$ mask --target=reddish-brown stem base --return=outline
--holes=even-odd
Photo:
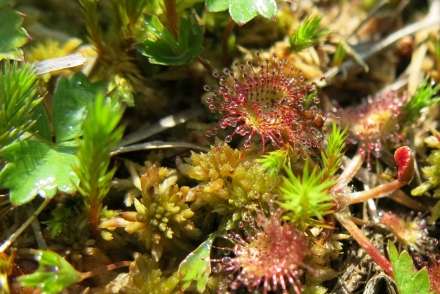
[[[335,218],[342,224],[358,243],[371,257],[378,265],[380,265],[385,272],[393,278],[393,271],[391,263],[384,257],[370,241],[362,232],[352,220],[351,220],[348,209],[343,209],[345,210],[335,213]]]
[[[94,240],[97,237],[99,228],[99,218],[100,210],[94,209],[92,208],[90,211],[90,220],[91,232],[91,236]]]

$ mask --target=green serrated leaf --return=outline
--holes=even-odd
[[[229,8],[229,12],[232,18],[237,24],[242,25],[246,23],[255,17],[259,14],[267,18],[274,18],[276,14],[277,10],[276,0],[262,0],[258,1],[252,0],[206,0],[205,5],[207,10],[212,12],[216,12],[223,11]]]
[[[399,294],[428,294],[430,290],[430,283],[428,273],[428,271],[424,268],[416,273],[414,267],[413,262],[410,256],[407,251],[404,251],[399,255],[395,246],[392,242],[388,242],[388,250],[391,262],[393,267],[394,277],[398,290]]]
[[[179,267],[178,272],[179,277],[181,277],[181,292],[188,288],[193,281],[197,281],[197,289],[201,294],[205,288],[208,281],[208,278],[211,272],[211,264],[210,255],[212,246],[214,239],[220,234],[216,232],[210,235],[208,239],[204,242],[196,249],[187,256],[182,262]]]
[[[82,135],[81,127],[87,111],[87,106],[89,102],[94,100],[98,92],[104,89],[105,85],[101,82],[91,83],[85,75],[81,73],[76,73],[70,80],[64,77],[60,78],[56,87],[53,99],[53,125],[56,138],[56,142],[61,142],[74,139]]]
[[[257,3],[257,10],[259,14],[267,18],[272,18],[276,15],[277,9],[276,1],[274,0],[265,0],[263,1],[256,1]]]
[[[246,23],[258,15],[257,6],[254,0],[243,0],[235,1],[231,0],[230,3],[229,12],[233,20],[240,26]]]
[[[203,28],[198,24],[194,15],[191,15],[187,18],[180,18],[178,40],[176,41],[173,36],[162,24],[156,16],[148,15],[145,19],[145,23],[147,30],[147,36],[146,40],[138,44],[137,50],[142,54],[149,58],[150,63],[173,66],[189,64],[203,51],[202,40],[203,42]]]
[[[75,187],[78,183],[78,178],[72,169],[72,164],[78,164],[78,159],[76,155],[77,146],[77,142],[66,142],[53,146],[49,146],[40,142],[34,141],[18,141],[8,146],[3,149],[3,159],[7,161],[6,165],[0,173],[0,186],[3,188],[10,188],[10,200],[13,205],[21,205],[30,201],[38,194],[44,198],[49,198],[53,197],[58,189],[62,191],[70,194],[76,191]]]
[[[229,8],[229,4],[230,0],[206,0],[205,5],[206,9],[211,12],[217,12],[226,10]]]
[[[5,59],[13,59],[23,61],[23,51],[19,48],[26,44],[30,38],[25,29],[21,27],[23,20],[24,15],[18,12],[14,11],[7,6],[3,6],[5,7],[0,7],[0,18],[1,22],[0,29],[0,60]]]
[[[81,281],[83,278],[82,274],[74,269],[72,265],[54,252],[39,250],[35,251],[35,259],[40,263],[37,271],[29,275],[22,276],[18,278],[21,284],[26,287],[40,287],[43,293],[49,294],[54,293],[58,293],[69,286]]]
[[[430,293],[430,284],[428,271],[426,267],[418,271],[414,277],[413,282],[414,287],[417,291],[413,293],[419,294],[426,293]]]

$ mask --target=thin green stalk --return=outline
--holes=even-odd
[[[0,245],[0,253],[5,251],[20,235],[34,220],[43,209],[48,205],[52,198],[46,198],[45,200],[30,218],[28,218],[24,224],[16,231],[11,235],[10,235],[8,239]]]

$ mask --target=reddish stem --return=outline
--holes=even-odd
[[[91,232],[91,236],[94,240],[97,237],[99,228],[99,219],[100,209],[95,209],[92,207],[90,211],[90,220]]]
[[[345,168],[343,173],[339,176],[338,181],[332,189],[333,191],[337,191],[342,188],[347,186],[348,184],[354,177],[359,170],[362,165],[364,160],[363,159],[362,155],[358,153],[359,154],[355,155],[348,165]]]
[[[350,218],[349,211],[347,208],[342,211],[334,213],[336,219],[339,221],[358,243],[371,257],[377,264],[381,266],[384,271],[390,276],[393,277],[393,271],[391,263],[384,257],[370,241]]]
[[[83,273],[82,274],[82,280],[95,276],[99,275],[105,272],[110,271],[117,268],[129,266],[134,261],[121,261],[106,266],[101,268],[96,269],[96,270]]]
[[[397,180],[394,180],[394,181],[383,184],[376,187],[372,189],[365,191],[353,193],[348,196],[346,200],[348,204],[351,204],[363,202],[367,200],[372,199],[379,198],[383,196],[391,193],[405,185],[405,184]]]

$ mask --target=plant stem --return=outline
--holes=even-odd
[[[0,253],[5,251],[18,237],[32,222],[44,208],[48,205],[52,198],[46,198],[45,200],[30,218],[28,218],[24,224],[16,231],[12,234],[9,237],[0,247]]]
[[[348,204],[351,204],[363,202],[369,199],[373,199],[382,197],[383,196],[391,193],[405,185],[405,184],[398,181],[399,180],[394,180],[394,181],[383,184],[376,187],[372,189],[360,192],[353,193],[348,196],[346,200]]]
[[[41,232],[41,229],[40,224],[36,216],[37,216],[34,207],[31,202],[24,205],[29,218],[34,220],[31,223],[32,228],[34,232],[38,246],[38,248],[43,250],[47,250],[47,244]]]
[[[354,177],[359,170],[362,165],[363,161],[364,161],[362,155],[359,153],[357,153],[346,167],[343,173],[339,176],[338,181],[332,189],[333,191],[337,191],[342,188],[346,186]]]
[[[95,276],[102,274],[105,272],[122,267],[130,266],[130,264],[134,261],[121,261],[106,266],[101,268],[96,269],[96,270],[83,273],[82,274],[82,280]]]
[[[351,219],[349,214],[349,210],[347,208],[334,214],[336,219],[342,224],[358,243],[375,262],[382,267],[382,268],[389,276],[393,277],[393,272],[391,263],[384,257],[363,233]]]

